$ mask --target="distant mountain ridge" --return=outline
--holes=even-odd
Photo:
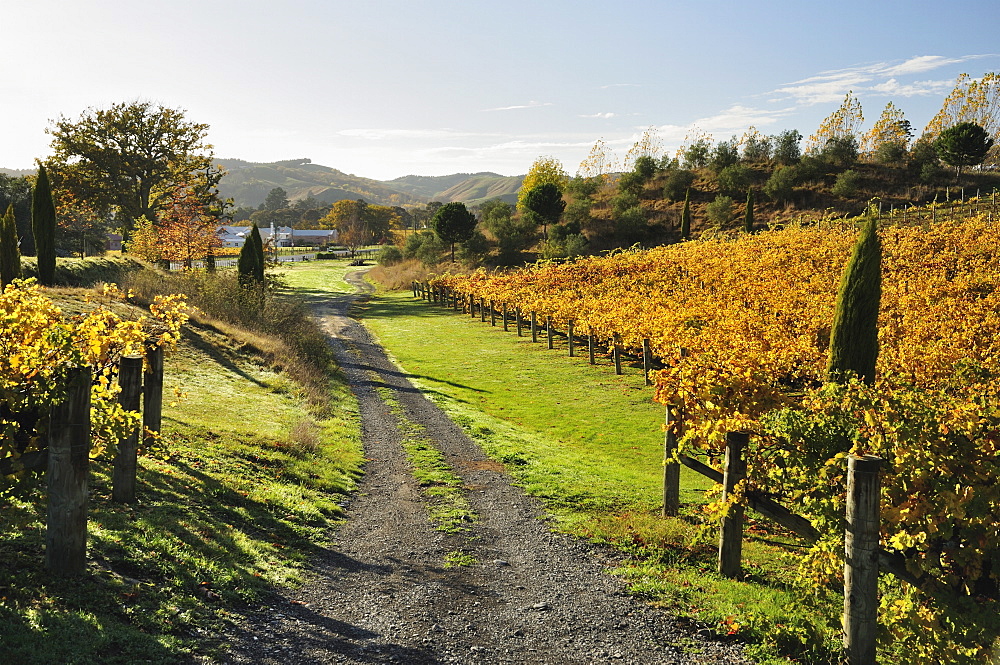
[[[335,168],[314,164],[308,157],[267,163],[255,163],[237,159],[216,159],[215,162],[227,171],[219,185],[220,195],[234,199],[237,206],[256,208],[263,202],[269,192],[276,187],[284,189],[289,200],[296,201],[310,197],[328,203],[340,200],[361,198],[372,204],[398,206],[413,206],[432,201],[450,202],[459,201],[474,206],[491,198],[499,198],[512,203],[516,200],[516,194],[524,176],[503,176],[492,172],[464,173],[441,176],[426,176],[410,175],[386,181],[375,180],[345,173]]]

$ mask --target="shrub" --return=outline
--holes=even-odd
[[[725,225],[733,219],[733,214],[734,202],[732,198],[726,195],[720,195],[706,206],[706,217],[710,223],[720,226]]]
[[[751,181],[751,172],[749,168],[741,164],[733,164],[726,167],[719,172],[717,180],[720,191],[729,194],[741,193],[747,190]]]
[[[610,203],[613,215],[616,218],[620,217],[625,211],[639,205],[639,201],[638,196],[630,192],[621,192],[610,200]]]
[[[692,185],[695,179],[695,175],[691,170],[679,169],[677,170],[672,170],[667,177],[663,192],[665,198],[675,202],[683,200],[687,191]]]
[[[380,250],[377,256],[377,261],[380,265],[389,266],[397,264],[403,260],[403,252],[395,245],[385,245]]]
[[[765,184],[763,188],[764,193],[770,198],[775,201],[782,202],[787,202],[791,200],[794,192],[794,187],[798,179],[797,166],[781,166],[773,172]]]
[[[848,169],[837,176],[835,183],[832,189],[832,193],[840,197],[849,198],[855,196],[858,192],[863,179],[860,173],[852,169]]]
[[[647,232],[647,227],[646,216],[643,209],[637,205],[624,210],[619,214],[615,216],[615,235],[618,240],[625,244],[629,244],[641,242],[646,238]]]

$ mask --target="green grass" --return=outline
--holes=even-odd
[[[305,560],[318,553],[345,494],[353,489],[362,459],[355,403],[342,381],[331,380],[333,414],[321,419],[311,414],[292,381],[249,356],[240,344],[208,328],[194,329],[177,353],[167,359],[163,442],[140,459],[137,504],[127,506],[111,503],[108,459],[95,460],[91,482],[88,572],[78,579],[52,579],[43,568],[45,493],[37,481],[22,496],[3,503],[0,524],[0,661],[14,663],[171,663],[221,648],[214,636],[226,621],[229,608],[258,598],[273,586],[298,584]]]
[[[786,539],[769,531],[764,522],[751,522],[744,548],[745,582],[729,581],[716,575],[713,539],[715,529],[698,525],[698,508],[712,482],[683,468],[681,498],[685,513],[680,520],[659,518],[662,496],[662,406],[652,402],[651,389],[644,386],[640,366],[626,366],[624,376],[615,376],[609,357],[600,357],[597,367],[589,365],[585,348],[569,359],[565,340],[556,340],[556,350],[548,350],[544,335],[537,343],[496,326],[413,299],[408,292],[381,293],[358,308],[358,314],[420,388],[437,403],[529,492],[543,500],[561,528],[629,553],[629,559],[617,572],[626,578],[634,591],[678,614],[705,623],[721,634],[733,634],[758,643],[749,649],[760,662],[787,662],[779,653],[808,662],[827,662],[838,649],[840,598],[834,594],[808,595],[794,585],[795,563],[788,547],[776,544]]]

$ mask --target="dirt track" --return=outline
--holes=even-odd
[[[662,612],[628,596],[619,580],[605,572],[611,556],[578,540],[552,533],[546,526],[538,503],[511,485],[501,466],[487,459],[472,440],[408,382],[361,325],[346,316],[351,300],[343,297],[318,311],[334,342],[338,358],[359,401],[367,463],[360,489],[348,507],[348,521],[337,530],[336,543],[315,563],[306,586],[282,593],[245,616],[226,663],[416,663],[657,663],[744,663],[739,646],[697,639],[694,627],[681,625]],[[478,518],[467,534],[444,534],[432,526],[420,487],[411,474],[400,440],[415,426],[442,451],[448,463],[463,480],[465,495]],[[471,566],[445,567],[445,554],[460,551],[476,560]],[[349,282],[366,289],[359,272]]]

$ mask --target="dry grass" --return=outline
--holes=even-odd
[[[382,289],[390,291],[397,290],[409,289],[413,281],[424,281],[431,277],[445,273],[462,274],[470,272],[469,267],[459,263],[446,262],[431,266],[426,265],[415,259],[409,259],[391,266],[377,266],[371,269],[368,274],[371,280],[380,285]]]

